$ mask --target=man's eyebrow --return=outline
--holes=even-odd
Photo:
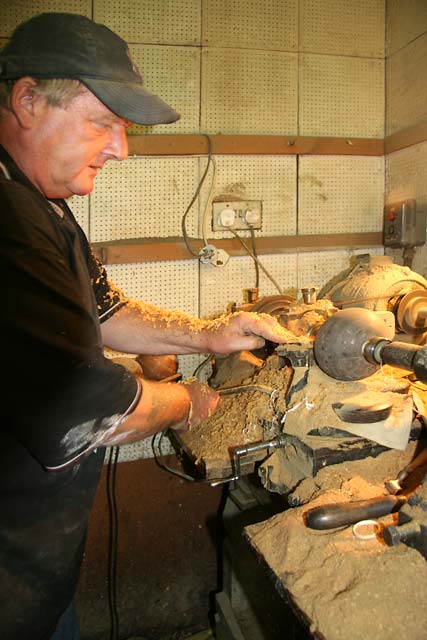
[[[94,119],[97,119],[101,121],[110,121],[114,123],[121,124],[122,124],[127,127],[131,126],[132,122],[126,119],[120,117],[114,114],[104,113],[102,114],[94,114]]]

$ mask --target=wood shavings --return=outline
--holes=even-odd
[[[288,510],[266,521],[246,527],[245,534],[254,550],[274,574],[276,583],[295,604],[306,618],[314,637],[321,637],[330,640],[388,640],[393,637],[409,640],[424,640],[427,617],[425,602],[427,595],[427,563],[418,551],[403,544],[388,548],[380,539],[358,540],[353,535],[351,527],[319,531],[307,528],[304,523],[303,515],[308,506]],[[321,470],[316,478],[317,494],[310,502],[309,508],[328,504],[375,497],[384,494],[384,479],[396,476],[399,470],[411,460],[415,446],[413,442],[406,452],[387,451],[374,458],[348,462]],[[390,515],[381,519],[380,527],[394,523],[396,515]]]
[[[292,374],[291,366],[279,369],[279,358],[274,354],[268,358],[262,367],[251,379],[251,383],[265,386],[278,390],[278,396],[273,407],[268,395],[258,391],[250,391],[222,397],[220,405],[214,414],[200,425],[189,432],[182,435],[187,449],[196,461],[211,459],[222,459],[225,465],[230,465],[230,450],[240,445],[265,439],[265,426],[273,421],[276,411],[283,411],[285,406],[285,397]]]
[[[409,394],[409,382],[398,375],[394,377],[394,368],[386,367],[365,379],[354,381],[338,381],[324,374],[315,364],[309,370],[308,383],[300,390],[293,394],[291,403],[297,410],[287,412],[284,429],[287,433],[303,436],[311,430],[321,427],[330,427],[347,431],[387,446],[402,449],[407,445],[412,417],[412,399]],[[392,406],[391,413],[387,419],[369,424],[345,422],[334,412],[333,405],[345,402],[361,406],[378,405],[388,401]]]
[[[301,303],[294,305],[284,319],[286,328],[296,336],[307,336],[315,326],[324,322],[326,317],[335,309],[332,302],[327,299],[317,301],[312,304]]]

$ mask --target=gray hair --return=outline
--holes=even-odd
[[[80,81],[75,79],[35,79],[36,84],[33,90],[35,94],[44,97],[49,105],[63,108],[67,108],[74,98],[86,91],[86,89]],[[0,107],[9,109],[9,98],[13,87],[14,81],[8,81],[0,82]]]

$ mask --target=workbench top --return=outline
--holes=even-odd
[[[307,500],[311,492],[312,498],[304,505],[284,511],[266,521],[246,527],[244,533],[252,549],[271,574],[279,593],[293,605],[299,617],[305,621],[313,637],[328,640],[389,640],[394,637],[403,640],[424,640],[427,636],[427,562],[418,551],[404,544],[388,547],[379,536],[369,540],[360,540],[354,536],[352,526],[328,530],[309,529],[305,524],[303,514],[311,507],[351,500],[361,500],[385,494],[384,480],[396,476],[398,472],[411,458],[415,445],[411,444],[406,452],[388,451],[376,457],[326,468],[300,490],[301,498]],[[386,526],[396,521],[396,514],[381,517],[381,525]]]

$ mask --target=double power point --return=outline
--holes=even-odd
[[[239,230],[262,229],[262,201],[258,200],[248,200],[246,201],[238,201],[216,202],[212,202],[212,227],[213,231],[223,231],[228,229]]]

